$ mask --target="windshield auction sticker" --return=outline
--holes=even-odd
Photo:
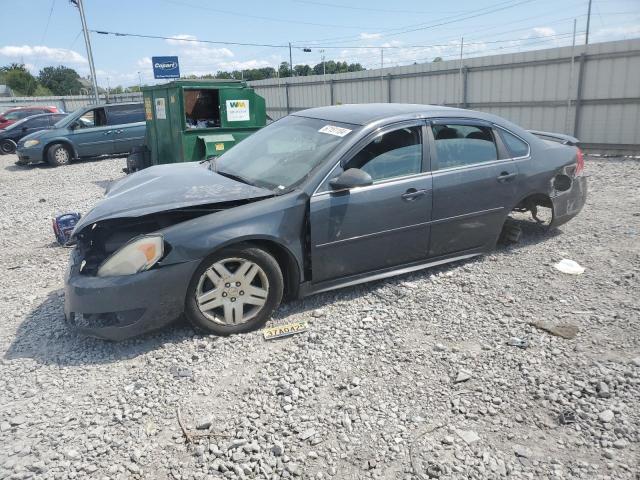
[[[319,132],[336,136],[341,137],[343,137],[350,133],[352,130],[336,126],[328,125],[326,125],[319,130]]]

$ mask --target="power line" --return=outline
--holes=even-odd
[[[395,13],[424,14],[428,15],[432,15],[435,13],[453,13],[452,11],[448,12],[440,12],[428,11],[418,10],[420,11],[412,10],[388,9],[375,8],[369,7],[359,7],[348,5],[344,5],[325,2],[314,1],[308,0],[293,0],[297,3],[300,3],[328,7],[364,11],[370,12]]]
[[[510,0],[504,1],[482,8],[468,11],[468,12],[440,18],[436,22],[442,23],[428,24],[423,23],[408,25],[402,27],[387,29],[377,29],[382,36],[388,36],[397,35],[423,29],[434,28],[438,26],[449,24],[480,16],[485,15],[534,1],[535,0],[524,0],[514,3]],[[347,40],[356,39],[360,37],[348,36],[336,37],[315,40],[306,40],[306,42],[318,42],[325,41],[331,43]]]
[[[41,44],[43,44],[47,34],[50,22],[54,8],[55,4],[55,0],[52,0],[51,6],[47,20],[46,24],[41,40]]]
[[[345,25],[329,24],[309,22],[298,20],[289,20],[281,18],[269,17],[254,15],[243,12],[237,12],[208,7],[209,6],[196,5],[177,0],[161,0],[165,2],[196,9],[211,11],[220,14],[220,13],[245,18],[251,18],[281,23],[326,27],[335,28],[358,29],[358,30],[367,29],[368,27],[349,25]]]
[[[202,40],[193,38],[180,38],[156,35],[135,34],[133,33],[116,32],[101,30],[90,30],[91,32],[104,35],[112,35],[122,37],[132,37],[152,39],[170,40],[180,42],[188,42],[201,43],[225,45],[248,46],[280,48],[288,48],[288,45],[266,44],[241,42]]]

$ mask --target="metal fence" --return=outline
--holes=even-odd
[[[490,112],[509,119],[525,128],[566,133],[578,137],[588,149],[607,152],[640,152],[640,38],[581,46],[566,47],[465,59],[397,67],[342,74],[255,81],[250,83],[266,100],[268,114],[275,119],[302,109],[319,106],[351,103],[396,102],[457,106]]]
[[[38,105],[55,106],[62,109],[67,112],[95,103],[94,96],[76,95],[74,96],[54,96],[32,97],[0,97],[0,112],[10,108],[32,105]],[[105,103],[142,102],[142,93],[125,93],[123,94],[113,94],[108,96],[104,94],[100,95],[101,102]]]
[[[566,133],[578,137],[587,149],[601,152],[640,153],[640,39],[593,44],[588,46],[566,47],[507,54],[431,63],[331,75],[262,80],[249,83],[266,99],[267,113],[275,119],[299,110],[319,106],[351,103],[396,102],[458,106],[485,111],[505,117],[526,128]],[[0,97],[0,111],[10,107],[33,104],[58,106],[68,111],[93,103],[93,98],[86,96],[67,96],[63,97]],[[110,102],[143,101],[140,93],[110,95]],[[102,95],[101,101],[107,101],[106,95]]]

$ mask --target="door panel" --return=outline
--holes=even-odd
[[[506,207],[511,206],[515,198],[515,182],[500,183],[497,179],[502,172],[513,173],[517,171],[512,161],[501,161],[493,164],[472,166],[460,169],[438,172],[434,172],[433,177],[434,196],[433,203],[433,220],[429,256],[437,256],[490,245],[494,242],[499,233],[506,214]]]
[[[145,137],[146,123],[141,121],[140,123],[120,125],[114,127],[114,153],[129,153],[134,146],[139,146],[143,145]]]
[[[515,201],[518,170],[516,164],[511,159],[499,159],[500,154],[495,142],[495,135],[490,126],[479,122],[460,123],[453,121],[445,123],[441,122],[430,129],[433,164],[433,219],[429,255],[433,257],[479,248],[492,247],[500,231],[505,217]]]
[[[106,115],[103,108],[97,108],[86,113],[78,120],[81,126],[69,132],[68,138],[73,142],[76,147],[79,156],[91,156],[111,154],[114,153],[113,138],[114,140],[114,128],[110,126],[106,125]]]
[[[311,200],[311,225],[313,281],[317,282],[404,264],[425,258],[429,242],[429,222],[431,215],[431,201],[432,179],[428,173],[417,177],[364,187],[347,192],[329,193],[314,196]],[[425,191],[411,200],[402,196],[415,191]]]
[[[428,166],[428,151],[423,141],[425,131],[424,122],[414,121],[385,128],[362,140],[349,157],[328,177],[333,178],[341,173],[343,169],[358,168],[370,175],[374,183],[369,186],[343,191],[332,191],[325,180],[320,192],[311,198],[310,207],[313,283],[397,266],[426,258],[429,242],[432,194],[432,179],[430,173],[424,173]]]

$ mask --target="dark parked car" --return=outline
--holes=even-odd
[[[422,105],[372,104],[323,107],[297,112],[265,127],[214,161],[202,164],[178,164],[152,167],[115,182],[104,198],[77,225],[73,235],[76,242],[66,279],[65,312],[67,319],[84,333],[108,339],[120,339],[161,327],[183,313],[198,329],[222,335],[252,330],[263,324],[283,298],[293,298],[480,255],[494,247],[511,212],[547,207],[552,210],[551,227],[563,224],[579,213],[587,198],[582,154],[568,137],[548,136],[559,142],[543,140],[502,118],[474,111]]]
[[[27,107],[16,107],[7,110],[0,115],[0,129],[4,129],[17,121],[34,115],[46,113],[65,113],[55,106],[29,106]]]
[[[0,154],[10,154],[15,153],[18,141],[25,136],[38,131],[52,128],[54,124],[66,116],[66,114],[40,114],[27,117],[12,124],[5,129],[0,131]]]
[[[75,158],[82,158],[129,153],[134,147],[143,146],[146,127],[143,104],[139,103],[119,103],[85,107],[75,111],[55,125],[53,129],[37,132],[22,138],[17,147],[18,163],[22,165],[46,161],[54,166],[65,165]]]

